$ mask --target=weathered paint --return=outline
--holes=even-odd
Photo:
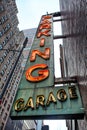
[[[59,86],[52,88],[54,87],[42,88],[35,88],[31,89],[33,88],[27,89],[20,89],[16,97],[11,113],[11,118],[14,119],[52,119],[50,118],[55,119],[81,119],[83,117],[84,111],[82,104],[82,103],[78,87],[76,86],[75,85],[76,90],[77,98],[73,99],[70,99],[69,88],[70,86],[69,85],[60,87]],[[28,108],[25,112],[25,110],[18,111],[20,112],[15,111],[14,107],[16,100],[21,99],[19,98],[23,98],[24,100],[24,104],[26,104],[28,99],[30,98],[28,97],[32,97],[33,98],[34,106],[35,108],[34,109]],[[66,93],[67,97],[68,98],[64,101],[59,101],[57,97],[57,91],[61,89],[64,89]],[[36,99],[38,95],[44,95],[45,99],[45,106],[39,105],[39,107],[37,108],[35,107],[36,105]],[[48,101],[48,96],[50,92],[52,92],[57,102],[56,103],[52,102],[51,101],[49,105],[46,105],[47,99]]]

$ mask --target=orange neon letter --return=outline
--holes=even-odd
[[[42,35],[49,36],[52,34],[49,34],[50,29],[48,30],[46,30],[42,32],[38,32],[37,37],[38,38],[40,38]]]
[[[32,66],[26,70],[26,71],[25,75],[27,80],[33,82],[37,82],[41,81],[45,79],[49,76],[49,70],[46,69],[47,68],[49,67],[45,64],[37,64],[33,66]],[[39,76],[32,76],[32,72],[36,70],[37,69],[44,69],[46,70],[39,70],[38,73]]]
[[[45,38],[41,38],[40,43],[40,47],[43,47],[45,42]]]
[[[51,24],[46,24],[48,23],[44,24],[41,24],[39,28],[39,30],[46,29],[51,29]]]
[[[50,55],[50,48],[45,48],[45,50],[46,51],[42,52],[39,50],[33,50],[30,57],[30,61],[35,61],[36,59],[36,55],[38,55],[43,58],[45,59],[49,59]]]
[[[52,17],[50,15],[46,15],[42,17],[42,20],[49,19]]]
[[[46,19],[47,20],[42,21],[41,24],[50,24],[51,22]]]

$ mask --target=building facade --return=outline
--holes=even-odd
[[[24,69],[27,59],[29,55],[30,50],[33,43],[34,37],[36,32],[36,28],[31,28],[33,29],[29,29],[23,30],[24,34],[24,36],[28,38],[28,41],[26,46],[23,51],[23,55],[24,59],[23,57],[22,68]]]
[[[18,21],[17,14],[18,12],[15,1],[11,0],[1,0],[0,3],[0,129],[3,130],[5,129],[6,124],[9,117],[10,112],[13,101],[18,88],[18,86],[22,73],[21,63],[23,58],[22,52],[22,48],[21,45],[23,45],[25,40],[25,38],[23,32],[19,30],[17,26],[19,22]]]
[[[23,72],[22,61],[23,63],[23,50],[25,47],[28,41],[28,38],[25,38],[23,31],[19,31],[18,27],[17,27],[19,22],[18,21],[17,15],[18,11],[17,9],[16,2],[13,0],[1,0],[0,3],[0,130],[7,130],[11,129],[15,130],[17,129],[22,130],[34,128],[34,129],[36,128],[36,124],[35,121],[28,121],[20,120],[14,121],[10,119],[10,112],[13,102],[14,99],[17,92],[18,86],[19,83]]]
[[[62,32],[64,37],[63,38],[63,46],[62,46],[64,57],[64,72],[65,77],[73,77],[77,78],[77,82],[79,87],[82,99],[84,107],[80,109],[84,109],[85,115],[83,120],[67,120],[67,124],[68,130],[87,130],[87,100],[86,102],[87,96],[87,35],[87,15],[86,17],[87,11],[87,5],[86,7],[87,1],[85,0],[65,0],[60,0],[61,20],[62,18]]]
[[[19,61],[21,59],[20,65],[19,68],[17,66],[19,65],[17,65],[15,69],[16,69],[16,74],[14,70],[14,75],[12,76],[12,80],[14,77],[14,79],[13,83],[11,79],[11,82],[12,86],[13,84],[14,91],[16,88],[15,87],[16,85],[18,90],[18,84],[14,84],[14,80],[15,82],[17,80],[18,82],[19,76],[21,79],[22,76],[22,73],[25,67],[26,63],[30,50],[31,46],[32,46],[33,40],[36,30],[36,28],[32,29],[23,30],[25,38],[26,36],[27,38],[27,43],[25,47],[23,49],[21,57],[20,56]],[[14,130],[16,129],[25,130],[29,129],[36,130],[36,126],[37,124],[35,120],[12,120],[9,118],[6,125],[5,130],[9,130],[11,128]],[[20,69],[21,67],[21,72],[19,73],[18,74],[21,74],[20,76],[19,75],[17,79],[17,71],[18,72]],[[24,45],[21,45],[21,49],[23,46]],[[14,97],[16,93],[12,92],[14,93]],[[22,56],[22,60],[21,58]],[[10,86],[10,83],[9,84]]]

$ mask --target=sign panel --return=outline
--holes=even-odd
[[[42,16],[39,26],[37,30],[37,32],[33,42],[27,64],[25,68],[24,76],[23,76],[20,84],[20,88],[31,88],[46,87],[48,86],[49,87],[54,85],[54,57],[53,53],[54,55],[53,38],[53,32],[52,21],[52,17],[51,15],[49,16]]]
[[[38,88],[32,89],[32,88],[24,90],[22,89],[19,90],[15,100],[14,105],[12,109],[11,116],[12,119],[77,119],[75,118],[81,119],[83,116],[84,111],[83,109],[81,100],[78,88],[77,86],[70,86],[66,85],[68,86],[57,87],[53,88],[54,87],[42,88]]]
[[[52,18],[53,20],[52,15],[45,15],[47,16],[42,16],[39,26],[37,30],[35,38],[33,44],[31,48],[30,54],[25,68],[22,78],[20,82],[18,92],[15,99],[12,109],[11,114],[11,118],[14,119],[52,119],[50,118],[57,119],[68,119],[72,117],[73,118],[79,118],[79,119],[83,117],[83,111],[82,104],[78,88],[77,86],[66,86],[58,87],[60,86],[54,87],[54,56],[53,37],[53,27],[52,22],[53,24]]]

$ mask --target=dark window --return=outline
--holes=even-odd
[[[4,109],[2,109],[1,113],[1,117],[3,115]]]
[[[1,130],[3,130],[4,124],[3,122],[1,125]]]
[[[7,102],[7,100],[5,100],[4,106],[6,106]]]
[[[1,31],[0,32],[0,37],[3,35]]]
[[[6,45],[6,43],[7,42],[3,41],[3,45]]]
[[[11,96],[10,103],[12,103],[13,98]]]
[[[1,76],[5,75],[4,74],[4,70],[3,70],[0,72]]]
[[[5,97],[3,97],[2,102],[3,103],[5,99]]]
[[[1,64],[4,60],[2,56],[0,59],[0,62]]]
[[[3,119],[6,120],[7,116],[7,114],[6,112]]]
[[[3,89],[4,85],[4,83],[1,83],[0,86],[1,89]]]
[[[5,58],[7,56],[7,52],[4,52],[3,56],[4,55]]]
[[[1,4],[0,8],[0,12],[4,11],[4,8]]]
[[[10,108],[10,104],[9,103],[7,109],[9,112]]]
[[[9,92],[7,98],[9,98],[10,94]]]
[[[2,44],[1,46],[0,44],[0,51],[3,47]]]

